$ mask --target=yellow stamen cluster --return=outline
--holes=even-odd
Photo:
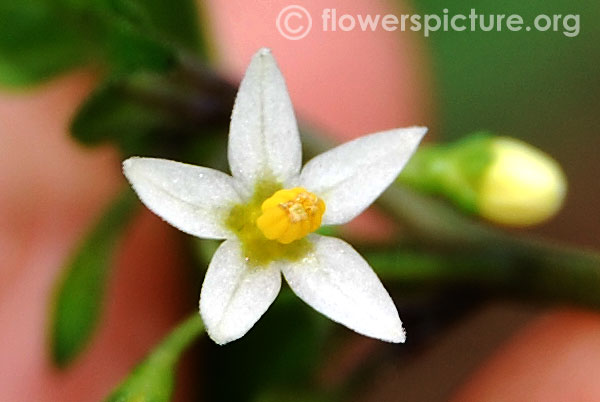
[[[269,198],[262,203],[261,207],[262,215],[257,219],[256,224],[265,237],[271,240],[276,240],[281,243],[288,244],[303,237],[319,228],[321,224],[322,217],[325,211],[325,203],[314,194],[301,187],[297,187],[292,189],[285,189],[277,191]]]

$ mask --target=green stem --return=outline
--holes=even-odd
[[[600,308],[600,258],[598,254],[547,242],[529,236],[509,233],[467,217],[456,209],[439,200],[419,193],[395,183],[381,195],[377,203],[399,222],[411,237],[422,245],[443,250],[459,250],[461,255],[411,255],[404,253],[366,254],[367,259],[383,277],[396,279],[405,283],[415,283],[423,286],[461,284],[495,289],[504,294],[516,294],[544,300],[565,302]],[[318,154],[330,148],[329,142],[305,130],[303,141],[306,153],[310,156]]]
[[[195,313],[171,332],[151,353],[151,354],[136,367],[125,380],[105,401],[110,402],[134,402],[141,401],[166,402],[170,400],[174,384],[174,376],[176,365],[183,351],[189,347],[194,340],[204,332],[204,326],[199,315]]]
[[[562,247],[554,248],[540,244],[531,244],[527,247],[506,252],[478,254],[468,253],[438,254],[397,251],[377,251],[362,253],[378,274],[385,280],[399,281],[403,286],[426,290],[434,288],[460,285],[473,287],[479,291],[488,291],[498,294],[549,302],[562,302],[600,309],[600,255]]]
[[[204,333],[204,326],[199,314],[195,312],[168,335],[152,353],[147,359],[146,362],[152,361],[154,364],[159,363],[163,365],[168,365],[172,366],[176,364],[181,354],[195,341],[197,337]]]

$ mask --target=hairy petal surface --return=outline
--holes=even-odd
[[[209,265],[202,287],[200,299],[200,313],[210,337],[218,344],[224,344],[242,337],[258,321],[275,299],[281,287],[281,274],[278,268],[272,266],[251,266],[247,264],[242,253],[241,244],[236,240],[226,240],[216,251]]]
[[[340,224],[347,223],[361,213],[393,182],[413,153],[427,130],[423,127],[411,127],[380,132],[361,137],[341,145],[314,158],[308,162],[302,170],[299,185],[316,194],[324,200],[327,208],[323,218],[323,224]]]
[[[255,54],[241,83],[233,109],[229,134],[228,157],[232,174],[250,189],[258,179],[271,178],[285,184],[299,173],[301,166],[301,145],[296,120],[284,79],[269,49],[263,48]]]
[[[369,265],[350,245],[339,239],[317,235],[310,235],[309,239],[314,243],[314,250],[304,258],[295,262],[280,262],[280,267],[290,287],[305,302],[334,321],[338,322],[361,334],[393,343],[404,342],[405,334],[396,308],[389,295]]]
[[[152,211],[163,219],[183,232],[202,238],[224,239],[234,236],[224,225],[225,219],[231,208],[235,203],[240,203],[240,197],[234,188],[233,178],[221,172],[212,169],[161,159],[132,157],[123,162],[124,173],[141,200]]]

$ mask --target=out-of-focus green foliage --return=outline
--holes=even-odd
[[[198,313],[193,316],[180,325],[160,344],[156,347],[146,359],[139,364],[116,390],[107,398],[105,402],[170,402],[174,384],[174,377],[178,361],[183,351],[205,330]]]
[[[51,318],[51,348],[53,359],[58,366],[64,366],[77,356],[89,340],[98,322],[101,313],[106,281],[117,245],[123,231],[137,204],[136,198],[132,191],[128,189],[110,205],[92,230],[85,238],[65,268],[61,278],[57,285]]]
[[[117,146],[124,155],[144,155],[176,158],[180,160],[187,159],[189,153],[195,153],[188,158],[197,161],[198,156],[213,160],[217,154],[211,155],[211,151],[225,129],[233,98],[229,93],[221,97],[199,91],[180,74],[170,73],[163,75],[155,73],[138,72],[117,78],[109,79],[95,89],[80,107],[71,123],[71,134],[81,143],[92,146],[102,143],[111,143]]]
[[[0,84],[8,86],[26,86],[41,83],[71,68],[91,63],[103,66],[114,74],[122,74],[143,69],[162,72],[172,64],[174,57],[174,49],[180,47],[193,51],[204,51],[196,21],[197,14],[193,0],[162,1],[158,0],[21,0],[17,1],[5,1],[0,4]]]
[[[17,1],[0,1],[0,85],[11,86],[25,86],[40,83],[66,70],[87,62],[90,56],[90,44],[77,28],[81,22],[73,21],[73,16],[67,8],[54,2],[41,0],[21,0]]]
[[[71,133],[78,140],[87,145],[95,145],[109,141],[118,146],[125,154],[142,153],[152,147],[150,142],[162,133],[166,135],[175,123],[160,107],[147,103],[136,101],[135,95],[132,94],[128,82],[111,80],[96,88],[80,107],[71,124]]]
[[[203,51],[204,45],[198,25],[198,12],[195,0],[177,0],[173,1],[157,0],[92,0],[101,4],[105,4],[116,10],[115,14],[126,16],[132,26],[141,26],[154,33],[169,43],[173,43],[194,50]],[[69,0],[73,1],[84,2],[87,0]]]

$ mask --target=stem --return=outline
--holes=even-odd
[[[204,325],[199,315],[196,311],[187,319],[173,330],[159,345],[146,360],[156,362],[161,361],[162,364],[173,366],[178,360],[183,351],[189,347],[197,337],[204,333]]]
[[[415,281],[427,282],[427,278],[443,283],[469,283],[479,286],[493,286],[506,292],[528,292],[532,295],[553,299],[559,299],[599,307],[600,303],[596,294],[600,288],[600,259],[598,255],[561,246],[554,245],[526,236],[510,234],[467,217],[444,202],[416,192],[396,183],[383,193],[377,202],[382,207],[403,226],[410,235],[421,244],[447,250],[459,250],[464,254],[479,256],[477,261],[458,261],[448,264],[443,258],[429,265],[429,270],[416,271],[408,269],[404,275],[413,274]],[[231,102],[234,86],[213,73],[208,67],[183,54],[180,61],[180,73],[197,91],[216,96],[223,103]],[[318,135],[312,134],[310,129],[302,129],[305,155],[310,157],[330,149],[334,143]],[[182,101],[189,105],[189,110],[198,115],[198,106],[190,102],[189,98],[183,97]],[[157,98],[164,98],[166,94],[156,93]]]
[[[199,315],[195,313],[171,332],[129,375],[124,381],[105,401],[110,402],[125,402],[146,401],[165,402],[170,401],[174,383],[174,376],[176,365],[183,351],[200,335],[204,332],[204,326]]]
[[[501,293],[532,297],[539,299],[574,303],[600,309],[600,255],[587,251],[550,243],[528,236],[509,233],[467,217],[446,203],[439,200],[416,192],[398,184],[393,184],[380,196],[377,203],[396,219],[419,244],[444,250],[458,250],[461,254],[445,255],[422,255],[397,252],[367,253],[366,258],[383,277],[423,286],[463,284],[497,290]],[[327,140],[311,134],[309,130],[303,130],[303,142],[306,153],[312,156],[325,151],[332,146]]]
[[[541,300],[548,302],[565,302],[600,309],[600,256],[562,247],[554,248],[541,244],[531,244],[526,247],[496,254],[484,253],[421,254],[413,252],[397,251],[375,251],[363,253],[364,257],[384,280],[393,280],[420,289],[466,285],[481,291],[490,291],[495,294],[509,295],[521,298]]]

